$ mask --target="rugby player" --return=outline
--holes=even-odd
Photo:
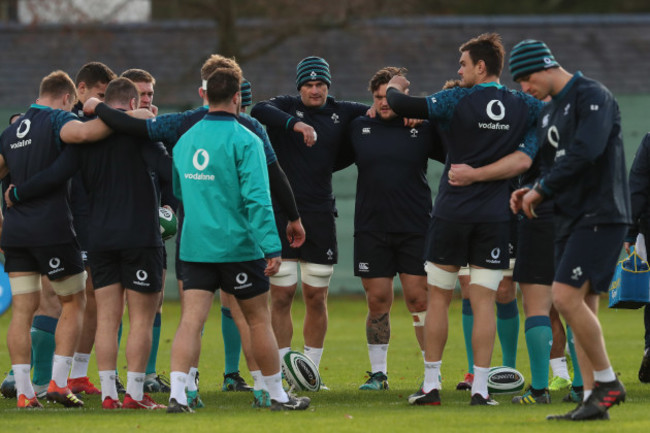
[[[646,246],[650,237],[649,223],[650,215],[650,200],[648,200],[648,192],[650,189],[650,132],[643,137],[636,154],[630,172],[630,186],[632,213],[632,217],[634,224],[624,245],[627,253],[630,254],[630,248],[635,242],[636,234],[641,233],[645,236]],[[650,383],[650,306],[644,307],[644,338],[645,342],[644,347],[644,353],[638,375],[640,382],[645,383]]]
[[[102,394],[88,378],[88,369],[91,352],[94,344],[96,329],[97,310],[92,277],[90,268],[87,263],[88,227],[89,209],[87,193],[83,186],[83,182],[80,173],[73,176],[71,183],[71,207],[73,214],[73,223],[82,251],[85,269],[89,276],[86,281],[86,306],[83,329],[73,359],[68,385],[73,393]],[[108,66],[100,62],[89,62],[81,67],[75,78],[79,100],[71,110],[83,121],[91,120],[95,117],[86,117],[83,112],[83,105],[89,98],[93,97],[104,100],[107,84],[117,76]],[[120,382],[119,386],[124,390]]]
[[[552,285],[553,303],[572,330],[584,383],[584,400],[574,410],[562,415],[550,415],[547,419],[585,420],[609,418],[608,408],[625,400],[625,388],[617,378],[608,357],[600,324],[597,316],[599,294],[607,292],[631,217],[629,187],[627,183],[619,108],[612,94],[601,83],[585,77],[579,72],[571,74],[554,62],[552,56],[538,56],[539,51],[551,53],[542,41],[524,40],[512,49],[510,67],[513,78],[521,84],[523,90],[540,99],[553,97],[540,114],[539,134],[542,174],[532,188],[515,191],[511,200],[512,211],[522,210],[531,220],[547,199],[554,199],[553,215],[555,228],[555,273]]]
[[[167,264],[167,255],[163,245],[164,254],[163,262],[162,289],[159,296],[158,307],[154,320],[152,339],[152,346],[147,364],[144,388],[146,392],[170,392],[169,384],[167,379],[157,374],[156,367],[160,339],[162,320],[162,309],[164,298]],[[139,94],[139,106],[136,108],[147,109],[157,116],[158,108],[153,104],[155,79],[147,70],[133,68],[123,72],[120,76],[131,80],[135,85]],[[175,211],[177,209],[178,203],[173,194],[171,184],[161,183],[155,172],[151,172],[157,192],[163,203]]]
[[[393,76],[406,74],[405,68],[385,67],[376,72],[369,82],[369,89],[372,95],[375,117],[361,116],[351,122],[349,136],[351,158],[358,170],[355,211],[355,245],[354,274],[361,278],[367,301],[366,336],[371,369],[368,380],[358,388],[364,390],[388,390],[387,359],[388,347],[391,334],[390,313],[393,301],[393,277],[398,274],[402,285],[406,306],[412,316],[415,334],[420,349],[424,354],[423,331],[427,300],[426,276],[422,259],[426,229],[432,208],[431,193],[426,177],[428,158],[443,162],[446,154],[433,125],[426,121],[414,128],[405,128],[403,120],[390,109],[386,100],[386,86]]]
[[[448,156],[434,207],[430,226],[426,268],[429,293],[424,333],[425,339],[425,378],[422,388],[408,398],[411,404],[440,405],[440,368],[448,331],[448,309],[456,283],[459,268],[467,262],[470,266],[470,300],[474,316],[473,336],[474,376],[471,393],[470,405],[493,405],[497,403],[487,393],[487,381],[496,330],[494,307],[497,287],[502,279],[502,270],[508,267],[508,244],[510,216],[507,207],[509,192],[508,181],[481,182],[463,187],[449,185],[451,164],[463,163],[473,166],[488,165],[514,151],[521,142],[535,140],[535,125],[538,113],[537,102],[530,96],[507,89],[498,82],[503,67],[504,51],[499,34],[482,34],[460,46],[460,68],[461,86],[439,92],[426,98],[414,98],[403,93],[409,83],[404,77],[394,76],[389,83],[387,93],[389,105],[397,114],[408,117],[427,118],[438,122],[442,138],[448,149]]]
[[[321,360],[328,321],[327,306],[328,289],[334,266],[338,259],[335,222],[337,214],[332,187],[332,174],[339,149],[351,120],[366,113],[368,106],[352,102],[338,101],[328,95],[331,82],[329,65],[325,59],[311,55],[297,64],[296,85],[299,95],[280,96],[256,104],[250,114],[265,125],[279,161],[286,170],[288,178],[295,195],[299,211],[309,236],[301,248],[291,248],[290,243],[283,239],[282,256],[283,262],[278,273],[271,278],[271,305],[273,329],[278,342],[280,358],[290,350],[293,331],[291,309],[298,282],[298,262],[300,263],[302,291],[306,309],[303,329],[304,343],[304,352],[318,367]],[[279,228],[284,227],[289,217],[282,210],[276,208],[276,220]]]
[[[8,209],[5,215],[1,245],[6,257],[5,268],[9,274],[13,297],[12,317],[7,336],[7,341],[15,377],[19,408],[40,407],[30,380],[31,323],[39,304],[42,273],[47,275],[62,304],[62,312],[56,328],[52,376],[48,386],[47,398],[69,407],[80,407],[84,404],[68,389],[67,382],[76,343],[81,332],[86,299],[84,291],[86,280],[81,254],[72,225],[67,186],[63,185],[47,196],[24,205]],[[21,183],[51,164],[62,151],[63,143],[85,143],[104,138],[112,132],[99,120],[82,123],[70,112],[77,99],[76,85],[64,71],[54,71],[41,81],[37,102],[15,123],[5,130],[0,138],[0,168],[11,171],[12,182]]]

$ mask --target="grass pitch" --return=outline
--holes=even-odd
[[[320,433],[371,431],[376,432],[417,431],[498,432],[506,429],[513,432],[600,431],[641,431],[650,427],[647,407],[650,399],[650,386],[639,383],[636,377],[643,350],[643,311],[601,309],[601,318],[612,363],[628,391],[627,403],[612,409],[610,422],[546,422],[545,415],[552,413],[563,413],[573,408],[571,404],[561,403],[563,392],[552,393],[553,404],[543,406],[516,406],[510,403],[511,396],[495,396],[501,404],[495,407],[469,407],[469,392],[456,391],[455,386],[467,369],[461,325],[460,300],[453,300],[450,312],[450,332],[442,368],[443,382],[442,407],[411,407],[405,398],[416,390],[422,378],[422,360],[402,298],[396,298],[392,315],[392,335],[388,358],[390,391],[381,392],[358,391],[358,386],[365,381],[365,370],[369,368],[365,338],[365,300],[361,297],[332,297],[329,301],[330,322],[321,369],[322,378],[331,390],[311,394],[312,406],[303,413],[274,413],[249,407],[253,397],[247,393],[222,393],[223,351],[217,302],[205,330],[200,366],[201,396],[207,407],[194,414],[169,415],[159,411],[105,411],[101,409],[99,396],[85,397],[85,409],[64,409],[49,405],[42,411],[17,411],[14,400],[0,400],[0,418],[3,431],[55,432],[64,431],[113,432],[117,431],[194,432],[210,431],[265,432],[279,431]],[[169,302],[165,306],[158,365],[159,373],[168,374],[171,344],[180,313],[179,303]],[[302,349],[302,321],[305,306],[298,301],[294,308],[294,349]],[[529,379],[530,375],[524,337],[522,315],[517,367]],[[10,365],[4,335],[0,347],[0,368],[8,371]],[[123,344],[119,360],[120,375],[126,378]],[[498,342],[495,348],[492,365],[500,365],[501,355]],[[91,361],[90,378],[98,385],[95,358]],[[0,328],[6,333],[10,312],[0,318]],[[154,394],[156,401],[165,402],[168,397],[163,394]],[[242,361],[242,375],[251,381]]]

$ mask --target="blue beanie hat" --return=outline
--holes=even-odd
[[[302,59],[297,66],[296,73],[296,83],[298,91],[303,84],[309,81],[323,81],[329,88],[331,84],[331,77],[328,63],[322,58],[313,56]]]
[[[252,103],[252,92],[251,85],[249,81],[245,79],[243,79],[243,80],[240,87],[241,101],[241,106],[244,107],[250,106]]]
[[[539,71],[561,66],[556,60],[548,47],[544,42],[535,40],[528,39],[520,42],[513,48],[510,54],[509,67],[513,80],[516,81],[520,78]]]

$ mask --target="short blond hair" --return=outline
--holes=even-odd
[[[47,96],[57,98],[69,93],[75,102],[78,98],[75,84],[68,74],[60,69],[52,72],[41,80],[39,91],[39,97]]]
[[[216,69],[221,68],[225,68],[234,69],[241,77],[243,73],[240,67],[234,58],[228,58],[218,54],[213,54],[205,61],[201,69],[201,79],[207,81],[210,76]]]

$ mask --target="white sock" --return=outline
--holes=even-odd
[[[264,379],[262,375],[261,370],[257,370],[253,371],[249,371],[252,377],[254,382],[253,387],[254,390],[266,390],[265,386]]]
[[[550,365],[553,372],[553,376],[555,376],[570,380],[570,376],[568,370],[567,360],[565,356],[557,358],[550,359]]]
[[[272,399],[279,402],[286,402],[290,399],[287,394],[284,390],[282,386],[282,379],[281,374],[282,373],[278,372],[270,376],[263,376],[263,379],[266,385],[266,388],[271,398]]]
[[[130,395],[132,399],[138,401],[142,401],[144,392],[143,388],[145,376],[145,372],[135,372],[127,371],[127,382],[126,393]]]
[[[63,388],[67,387],[67,381],[70,371],[72,363],[72,357],[68,356],[57,355],[55,354],[53,358],[52,373],[52,378],[55,382],[58,387]]]
[[[315,348],[307,346],[304,346],[304,354],[309,357],[316,366],[318,369],[320,363],[323,352],[323,348]]]
[[[440,384],[439,379],[442,360],[433,362],[424,361],[424,381],[422,387],[423,392],[427,393],[434,389],[440,389]]]
[[[378,372],[387,373],[387,356],[388,344],[368,344],[368,351],[371,368],[372,373]]]
[[[115,382],[116,378],[115,369],[111,370],[99,371],[100,384],[102,395],[102,401],[107,397],[116,400],[118,399],[118,395],[116,386]]]
[[[33,398],[35,394],[31,381],[30,374],[30,364],[13,364],[12,368],[14,372],[14,377],[15,379],[17,396],[20,396],[22,394],[29,399]]]
[[[87,376],[88,369],[90,357],[92,355],[88,354],[75,352],[73,356],[72,369],[71,367],[70,378],[82,378]]]
[[[586,402],[589,397],[592,393],[592,390],[584,390],[583,401]]]
[[[594,380],[600,382],[611,382],[616,380],[616,375],[614,372],[612,367],[611,366],[606,369],[598,371],[594,371]]]
[[[187,396],[185,390],[189,375],[186,373],[178,371],[172,371],[170,374],[170,382],[171,386],[170,399],[174,398],[179,404],[184,405],[188,404],[187,400]]]
[[[291,351],[291,348],[289,347],[282,347],[284,348],[279,348],[278,350],[280,362],[282,362],[284,355],[290,351]]]
[[[196,385],[196,376],[198,371],[198,367],[191,367],[189,371],[186,383],[186,387],[187,391],[198,391],[198,389]]]
[[[474,380],[472,385],[471,394],[472,395],[479,393],[482,397],[487,399],[489,395],[488,393],[487,384],[488,374],[490,369],[489,367],[485,368],[474,365]]]

